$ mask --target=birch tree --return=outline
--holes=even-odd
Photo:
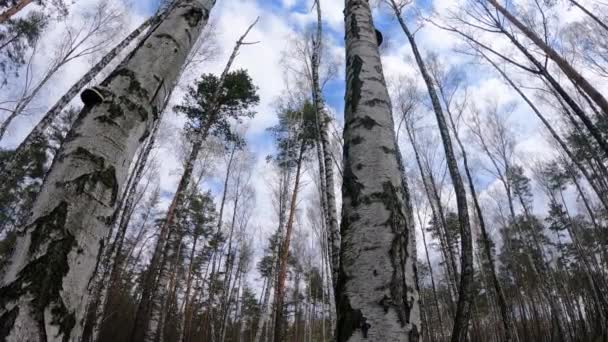
[[[311,62],[313,99],[317,115],[317,128],[323,160],[319,160],[321,167],[321,176],[324,177],[321,181],[325,205],[325,211],[328,230],[328,247],[331,259],[332,275],[334,289],[338,278],[340,238],[337,215],[333,166],[330,148],[331,149],[328,131],[329,117],[326,110],[322,92],[319,73],[322,54],[323,40],[323,28],[321,6],[320,0],[316,0],[315,6],[317,11],[317,26],[316,35],[313,41],[313,51]]]
[[[87,299],[87,287],[94,274],[96,265],[103,252],[104,241],[110,228],[108,220],[117,204],[117,197],[127,177],[128,167],[142,139],[152,130],[158,109],[163,103],[193,43],[206,23],[215,1],[184,0],[178,2],[165,19],[125,61],[122,65],[103,81],[101,85],[83,93],[85,106],[63,145],[34,206],[30,220],[22,229],[16,244],[15,252],[4,272],[0,290],[0,320],[4,323],[3,338],[8,341],[53,341],[78,339],[81,333]]]
[[[92,13],[87,14],[87,19],[81,27],[72,25],[66,22],[66,27],[63,33],[64,38],[54,51],[54,56],[46,69],[41,75],[40,79],[30,84],[26,83],[19,98],[14,105],[9,111],[9,113],[0,126],[0,140],[4,137],[10,124],[17,118],[22,115],[30,104],[34,100],[55,74],[72,61],[98,53],[105,50],[107,46],[111,43],[113,35],[115,35],[120,24],[121,14],[106,0],[101,0],[95,7]]]
[[[388,3],[408,40],[421,75],[427,87],[433,110],[435,114],[445,153],[449,172],[456,196],[462,248],[461,259],[461,277],[458,289],[459,293],[453,332],[451,342],[465,341],[473,297],[472,286],[474,272],[473,267],[473,250],[466,190],[460,174],[451,139],[449,130],[437,92],[436,87],[429,73],[425,62],[418,48],[414,35],[407,26],[403,18],[403,8],[408,5],[410,1],[403,1],[389,0]]]
[[[339,277],[336,291],[338,320],[336,338],[341,341],[385,340],[390,341],[418,341],[421,333],[419,299],[414,250],[414,223],[408,210],[407,186],[402,175],[398,148],[396,143],[390,102],[383,74],[378,48],[380,33],[375,30],[368,1],[346,0],[345,5],[346,54],[346,100],[345,109],[343,202]]]

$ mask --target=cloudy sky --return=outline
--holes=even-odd
[[[236,40],[258,16],[260,20],[248,37],[261,43],[243,47],[233,67],[247,69],[258,87],[261,100],[256,117],[247,124],[247,139],[249,148],[257,158],[254,164],[252,184],[256,192],[254,215],[251,223],[257,233],[253,236],[258,245],[275,226],[269,184],[272,180],[270,168],[264,158],[273,151],[273,142],[265,130],[276,122],[276,113],[273,105],[284,89],[284,71],[281,65],[282,52],[289,48],[291,39],[311,26],[316,19],[311,0],[218,0],[211,15],[217,34],[216,38],[221,52],[213,61],[203,64],[187,73],[182,81],[182,88],[203,73],[220,73]],[[504,104],[518,100],[517,96],[487,67],[477,64],[468,57],[457,52],[460,44],[457,38],[429,24],[421,25],[411,12],[406,16],[412,28],[417,28],[416,37],[424,54],[434,52],[445,65],[463,70],[467,75],[471,93],[481,107],[488,99]],[[29,131],[45,111],[76,80],[82,75],[100,54],[72,61],[61,69],[28,109],[28,115],[19,119],[9,129],[8,137],[0,143],[1,148],[15,146]],[[339,124],[342,120],[344,98],[343,36],[343,0],[321,0],[327,36],[326,50],[341,63],[337,77],[326,85],[324,92],[328,106]],[[403,75],[419,78],[416,69],[412,67],[410,48],[398,26],[386,9],[381,7],[374,10],[375,24],[384,34],[386,45],[382,52],[384,70],[389,83]],[[165,117],[160,145],[156,152],[156,158],[159,162],[160,182],[165,204],[176,187],[181,167],[180,159],[176,149],[184,119],[172,112]],[[517,106],[509,121],[518,133],[517,151],[529,160],[541,157],[551,151],[545,135],[529,110],[523,106]],[[125,14],[116,39],[125,36],[156,10],[158,0],[109,0]],[[64,24],[55,23],[41,43],[33,65],[32,79],[37,80],[47,67],[55,47],[65,34]],[[458,6],[459,0],[425,0],[418,3],[423,15],[428,15],[433,7],[441,16]],[[101,0],[80,0],[73,5],[70,23],[77,26],[85,20],[86,13]],[[217,194],[221,191],[221,176],[224,166],[220,159],[214,169],[215,171],[203,185]],[[560,18],[560,25],[579,20],[583,14],[565,7],[556,11]],[[22,80],[14,80],[0,90],[2,99],[12,99],[19,91]],[[494,179],[482,172],[478,177],[483,190],[497,186]],[[313,185],[308,174],[304,199],[312,193]],[[184,90],[177,90],[172,103],[179,103]],[[501,40],[491,40],[499,49],[502,45]],[[409,150],[402,140],[406,158]],[[483,161],[476,159],[475,163],[479,169]],[[544,210],[542,200],[536,207]],[[422,108],[423,115],[429,109]],[[428,124],[433,127],[432,119]]]

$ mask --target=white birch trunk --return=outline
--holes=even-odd
[[[328,126],[329,116],[326,111],[323,96],[320,85],[320,78],[319,71],[322,47],[322,17],[320,0],[316,0],[317,14],[317,29],[312,60],[313,94],[313,98],[317,115],[317,125],[323,160],[319,163],[324,166],[322,169],[324,179],[321,180],[324,200],[325,209],[327,217],[327,221],[329,249],[331,259],[332,283],[335,289],[338,276],[340,241],[340,231],[338,225],[333,169],[328,132]]]
[[[70,88],[49,110],[17,148],[14,155],[9,163],[0,169],[0,174],[2,177],[9,176],[15,172],[14,168],[17,167],[18,162],[29,149],[37,140],[40,136],[41,138],[51,125],[59,116],[65,108],[78,94],[81,90],[85,87],[107,67],[113,60],[151,25],[158,17],[155,16],[150,18],[143,23],[121,42],[111,50]]]
[[[346,0],[345,16],[347,77],[344,138],[345,142],[342,222],[339,278],[337,288],[338,313],[337,341],[419,341],[421,332],[419,298],[416,269],[416,260],[413,233],[414,225],[408,212],[406,188],[402,175],[391,110],[391,105],[383,73],[369,2],[361,0]]]
[[[172,10],[165,20],[100,86],[82,93],[85,106],[60,151],[34,206],[29,223],[21,229],[12,258],[4,276],[0,290],[0,319],[3,323],[0,339],[7,341],[76,341],[81,335],[87,301],[87,288],[94,275],[103,251],[104,241],[110,228],[110,220],[127,176],[130,163],[140,145],[152,129],[171,86],[175,81],[192,45],[205,25],[214,0],[182,0]]]

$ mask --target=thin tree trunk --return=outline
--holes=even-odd
[[[569,0],[572,4],[581,10],[587,15],[597,24],[601,27],[608,32],[608,25],[601,19],[595,15],[593,13],[583,6],[577,1],[573,0]]]
[[[439,326],[437,329],[432,329],[439,331],[440,340],[442,341],[444,340],[443,329],[443,323],[441,311],[439,301],[437,294],[432,264],[430,258],[430,256],[426,239],[426,235],[423,228],[424,226],[424,222],[420,215],[417,211],[418,220],[420,225],[420,229],[423,241],[424,251],[425,249],[425,255],[431,279],[432,290],[434,302],[437,313],[437,315]],[[430,333],[430,326],[427,331]]]
[[[188,268],[188,272],[186,284],[186,291],[184,295],[183,304],[183,318],[181,323],[178,328],[178,335],[179,337],[178,342],[185,342],[185,336],[184,332],[189,329],[190,307],[190,293],[192,284],[193,272],[193,262],[199,236],[195,235],[193,239],[193,244],[191,250]]]
[[[492,247],[493,243],[487,231],[486,225],[481,206],[478,199],[478,195],[470,169],[469,165],[467,152],[461,139],[452,114],[447,97],[442,86],[438,86],[441,96],[446,108],[454,137],[461,150],[465,173],[467,177],[470,193],[476,210],[479,225],[484,246],[484,253],[487,260],[494,290],[496,295],[504,330],[505,341],[512,341],[514,332],[516,331],[509,315],[510,310],[506,301],[504,293],[498,277],[493,254],[492,253]]]
[[[285,236],[281,242],[281,253],[279,257],[278,278],[277,284],[275,288],[275,294],[274,298],[275,312],[274,341],[283,341],[283,323],[284,319],[283,314],[283,305],[285,293],[285,285],[290,242],[292,233],[297,203],[297,196],[299,189],[302,163],[306,145],[302,141],[300,148],[297,164],[297,168],[295,177],[295,181],[290,203],[290,209],[288,219],[286,223]]]
[[[259,342],[263,334],[264,330],[269,331],[268,327],[272,310],[269,304],[270,300],[270,296],[275,282],[277,265],[278,265],[278,255],[280,251],[276,250],[273,250],[271,264],[271,268],[267,280],[266,291],[261,302],[260,312],[261,312],[255,333],[254,342]],[[283,173],[281,181],[279,204],[279,224],[277,230],[278,241],[282,241],[283,233],[285,222],[287,199],[291,175],[289,171],[283,169]]]
[[[417,279],[414,234],[414,223],[408,210],[410,204],[403,176],[399,150],[396,141],[390,101],[384,78],[378,47],[380,33],[374,28],[369,1],[345,0],[346,59],[346,101],[345,108],[343,201],[339,276],[336,294],[337,302],[338,320],[336,337],[338,341],[419,341],[422,332]]]
[[[0,14],[0,24],[2,24],[9,20],[9,19],[20,11],[28,5],[34,1],[32,0],[18,0],[18,2]]]
[[[77,340],[81,335],[87,300],[87,288],[103,253],[103,243],[110,228],[109,218],[114,212],[119,194],[128,175],[129,165],[139,146],[154,126],[158,109],[162,106],[192,45],[205,25],[214,1],[210,0],[181,1],[146,40],[129,57],[121,67],[114,72],[97,89],[97,96],[85,96],[85,106],[59,152],[36,202],[29,222],[22,230],[0,288],[0,319],[4,324],[3,335],[7,341],[48,341]]]
[[[473,259],[472,240],[465,187],[460,174],[452,145],[448,127],[432,78],[428,72],[413,35],[409,30],[402,17],[401,12],[395,1],[391,0],[391,4],[398,21],[408,39],[421,74],[426,84],[436,117],[443,143],[447,163],[456,197],[461,239],[461,270],[458,300],[454,325],[451,342],[464,342],[466,339],[468,323],[470,318],[473,295],[472,289],[474,272],[473,267]]]
[[[170,291],[170,284],[171,274],[170,270],[173,261],[177,257],[179,248],[181,244],[182,233],[180,227],[183,211],[183,207],[195,162],[201,149],[206,133],[201,133],[199,138],[195,141],[188,159],[185,164],[185,168],[176,192],[174,202],[176,208],[168,213],[165,224],[168,228],[168,236],[163,255],[163,260],[159,268],[158,280],[156,285],[156,289],[152,293],[150,310],[147,314],[147,324],[142,336],[137,330],[134,334],[132,340],[137,341],[148,341],[153,342],[161,329],[161,323],[162,315],[165,309],[164,305]]]
[[[441,251],[445,262],[445,266],[448,280],[449,302],[449,308],[453,316],[455,314],[454,303],[454,297],[458,294],[457,285],[456,271],[453,256],[446,237],[447,232],[445,228],[445,220],[443,216],[443,212],[439,210],[438,197],[435,186],[428,183],[434,183],[434,180],[428,178],[424,168],[422,162],[416,141],[415,135],[413,131],[413,127],[406,125],[406,131],[414,152],[415,159],[420,172],[423,184],[431,209],[433,222],[438,225],[438,233]]]
[[[571,81],[582,89],[598,106],[604,113],[604,115],[608,115],[608,102],[601,93],[594,87],[573,67],[551,47],[505,8],[499,4],[497,0],[488,0],[488,2],[510,22],[516,26],[522,33],[542,50],[548,57],[554,61],[557,65]]]
[[[339,263],[340,235],[340,231],[338,225],[336,200],[335,197],[333,168],[327,124],[329,117],[325,109],[325,105],[320,85],[320,79],[319,70],[322,53],[322,17],[320,0],[316,0],[317,16],[317,29],[312,59],[313,93],[313,98],[317,114],[317,123],[319,136],[323,157],[325,184],[324,189],[327,209],[327,226],[329,230],[329,248],[331,259],[332,283],[335,289],[337,283]]]

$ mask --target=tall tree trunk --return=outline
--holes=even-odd
[[[184,295],[183,304],[183,318],[181,324],[179,324],[178,337],[179,335],[178,342],[185,342],[185,331],[189,330],[190,326],[190,293],[192,285],[193,271],[193,262],[196,250],[198,240],[199,236],[195,235],[193,238],[193,242],[190,254],[190,258],[188,267],[188,271],[186,285],[186,290]]]
[[[442,98],[446,108],[454,136],[460,148],[464,165],[464,169],[467,177],[470,192],[475,208],[481,233],[481,235],[484,246],[483,250],[487,261],[493,286],[498,304],[503,325],[505,341],[513,341],[513,335],[516,331],[509,314],[510,310],[506,301],[504,293],[498,277],[493,254],[492,253],[492,247],[493,243],[487,231],[486,225],[481,206],[479,202],[477,192],[469,166],[467,152],[460,138],[459,133],[453,118],[446,96],[441,87],[439,87]]]
[[[193,170],[204,140],[206,137],[206,133],[201,133],[194,143],[190,154],[185,164],[184,170],[173,201],[174,205],[174,210],[170,210],[167,215],[165,224],[168,228],[168,236],[159,270],[157,283],[151,297],[150,311],[146,313],[143,319],[147,320],[144,330],[136,329],[132,337],[132,341],[154,341],[161,328],[161,320],[164,309],[164,305],[169,291],[172,264],[178,254],[178,250],[181,244],[183,234],[180,227],[182,222],[181,217],[183,213],[183,208],[186,198],[186,193],[190,183]],[[141,325],[137,324],[136,328]]]
[[[297,163],[297,168],[295,176],[295,181],[290,203],[290,209],[288,218],[286,223],[285,236],[281,242],[280,257],[279,255],[278,279],[275,291],[274,301],[275,309],[274,341],[283,341],[283,323],[284,319],[283,314],[283,305],[285,293],[285,285],[290,242],[294,223],[296,207],[297,207],[297,196],[299,189],[303,157],[305,150],[305,142],[302,142],[300,148]]]
[[[260,309],[260,317],[257,323],[257,327],[253,341],[258,342],[260,341],[264,330],[269,331],[268,326],[273,311],[269,304],[272,291],[275,283],[279,254],[280,250],[273,250],[272,254],[271,267],[267,280],[266,290],[262,297]],[[287,198],[289,194],[289,186],[291,179],[291,172],[288,170],[283,170],[281,181],[279,200],[279,224],[277,230],[278,241],[282,241],[286,217]]]
[[[175,81],[192,45],[205,25],[214,0],[184,0],[171,10],[167,17],[154,31],[100,87],[85,92],[85,106],[58,154],[33,208],[31,220],[22,230],[0,288],[0,319],[3,323],[2,337],[8,341],[48,341],[77,340],[81,335],[87,300],[87,287],[92,279],[103,252],[104,242],[111,225],[108,219],[113,215],[119,194],[128,175],[129,165],[139,146],[152,129],[170,88]]]
[[[0,177],[10,177],[15,172],[15,168],[21,158],[37,140],[37,139],[43,135],[71,101],[77,96],[79,92],[97,76],[126,48],[150,26],[154,26],[161,22],[167,13],[163,15],[157,15],[149,18],[111,50],[76,82],[71,87],[49,110],[17,148],[11,160],[5,165],[0,166]]]
[[[327,222],[329,246],[329,250],[331,259],[332,281],[335,289],[338,276],[340,240],[340,233],[338,225],[333,168],[327,124],[330,119],[325,109],[325,105],[321,88],[319,71],[322,53],[322,17],[320,0],[315,0],[317,11],[317,29],[312,58],[313,98],[317,115],[317,127],[323,157],[325,184],[324,189],[325,193]]]
[[[224,180],[222,198],[220,202],[220,207],[218,217],[218,224],[217,224],[215,236],[219,236],[221,232],[223,224],[223,218],[227,195],[228,193],[228,185],[232,169],[232,165],[237,147],[236,142],[231,151]],[[208,299],[208,307],[204,317],[205,324],[206,324],[209,331],[214,331],[213,322],[214,318],[212,314],[213,310],[213,303],[215,299],[215,290],[210,290]],[[210,289],[211,289],[211,285],[215,285],[216,271],[216,267],[218,267],[218,257],[220,246],[217,246],[211,257],[211,272],[209,278]],[[208,338],[214,338],[214,333],[212,333]]]
[[[583,90],[597,105],[603,111],[604,115],[608,115],[608,102],[604,96],[594,87],[566,60],[556,51],[546,43],[543,39],[539,37],[523,23],[495,0],[487,0],[491,5],[514,25],[529,39],[541,49],[550,59],[554,61],[557,65],[572,82]]]
[[[430,256],[426,239],[426,235],[423,228],[425,223],[417,211],[418,220],[420,225],[420,229],[423,241],[423,246],[425,251],[425,255],[430,274],[432,290],[434,303],[436,308],[439,327],[432,330],[438,330],[439,332],[440,340],[443,341],[444,340],[443,329],[444,329],[441,311],[438,297],[435,282],[432,264],[430,258]],[[427,332],[431,330],[429,325]]]
[[[433,106],[442,140],[448,168],[456,196],[461,239],[461,269],[459,293],[453,332],[451,342],[464,342],[466,338],[471,311],[473,296],[472,286],[474,273],[473,266],[473,253],[472,238],[469,219],[466,192],[460,173],[452,144],[448,126],[432,79],[427,69],[414,37],[403,20],[400,9],[394,0],[390,0],[395,15],[410,44],[413,53],[421,74],[425,82]]]
[[[438,233],[441,253],[445,263],[446,273],[448,280],[449,302],[449,308],[452,315],[455,315],[454,302],[454,298],[458,292],[457,287],[456,268],[449,241],[446,236],[447,235],[445,219],[443,213],[440,209],[441,204],[434,183],[434,179],[428,177],[424,167],[423,167],[414,132],[412,127],[406,124],[406,131],[414,152],[415,159],[420,172],[423,184],[431,209],[433,222],[439,225]]]
[[[223,285],[222,294],[223,298],[222,299],[220,317],[222,317],[219,333],[221,337],[220,341],[224,342],[225,324],[230,305],[230,291],[232,280],[232,276],[234,265],[234,257],[232,249],[235,225],[240,193],[240,178],[235,185],[235,198],[233,208],[232,220],[228,240],[228,246],[226,259],[224,267],[225,271],[225,280]]]
[[[406,210],[409,204],[400,163],[399,151],[396,141],[390,101],[383,73],[378,47],[380,33],[375,30],[369,2],[360,0],[345,0],[346,60],[346,103],[345,107],[343,203],[339,276],[336,290],[338,318],[336,337],[338,341],[419,341],[421,334],[421,324],[415,253],[414,224]]]

